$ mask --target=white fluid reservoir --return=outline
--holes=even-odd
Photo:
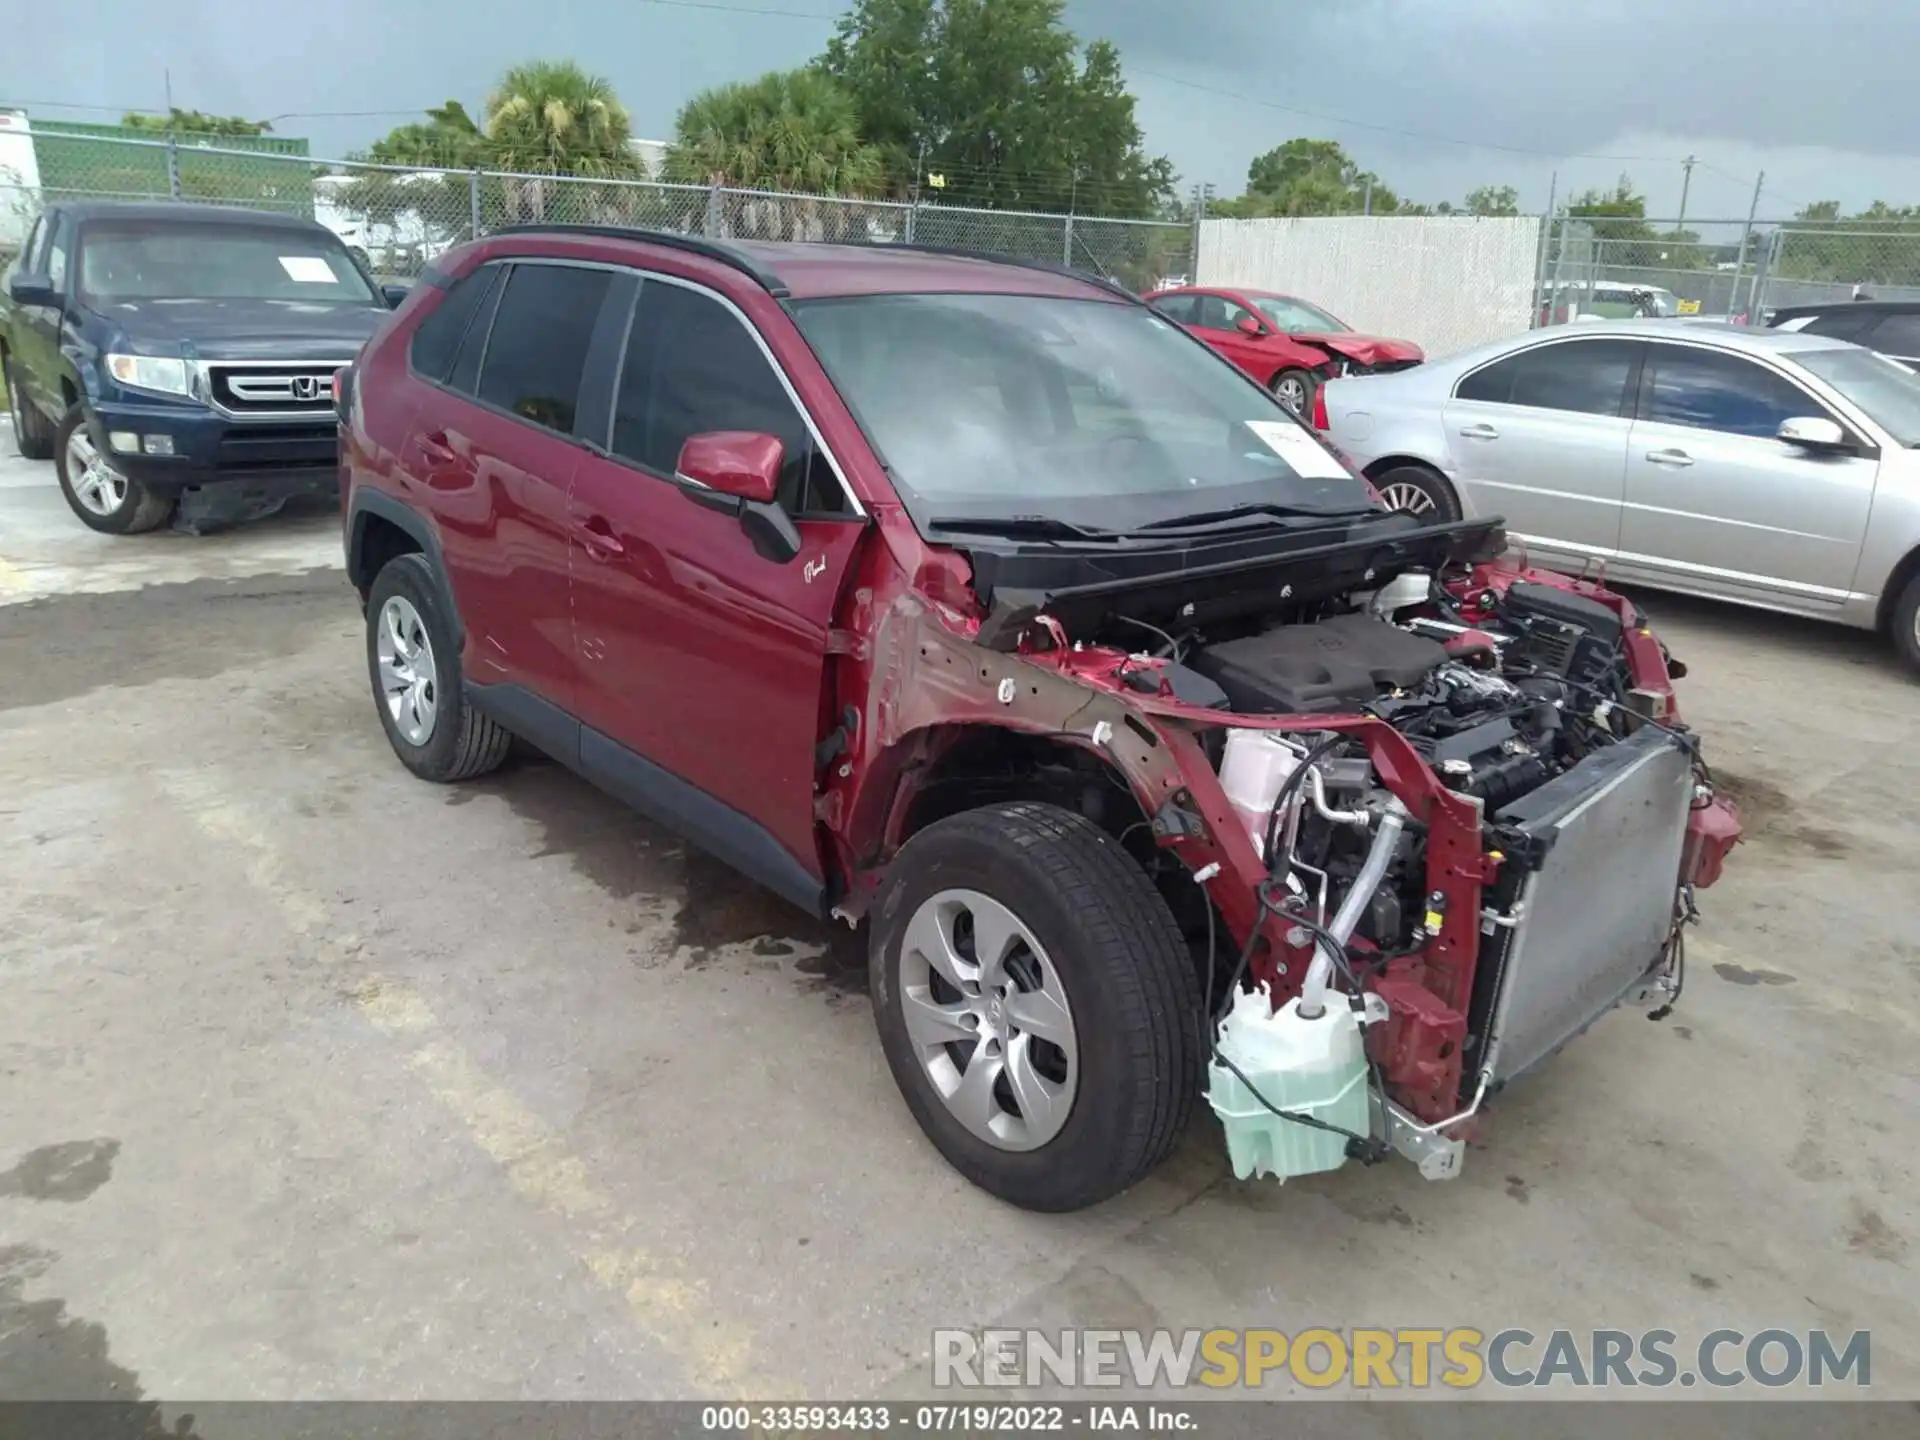
[[[1300,765],[1303,752],[1277,732],[1234,728],[1228,733],[1219,774],[1224,791],[1261,857],[1265,858],[1264,844],[1270,814],[1284,781]],[[1276,828],[1276,834],[1285,834],[1288,819],[1283,814]]]
[[[1225,1129],[1230,1161],[1238,1179],[1270,1174],[1281,1179],[1340,1168],[1347,1157],[1347,1136],[1284,1119],[1267,1107],[1310,1117],[1354,1135],[1370,1134],[1371,1110],[1364,1040],[1360,1020],[1343,996],[1336,996],[1317,1019],[1302,1018],[1295,998],[1274,1012],[1266,986],[1237,993],[1233,1007],[1220,1024],[1218,1055],[1209,1065],[1208,1101]],[[1220,1062],[1230,1059],[1246,1080]]]

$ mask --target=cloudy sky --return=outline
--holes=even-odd
[[[1537,0],[1188,0],[1068,0],[1068,22],[1084,37],[1103,36],[1120,45],[1151,149],[1170,155],[1185,180],[1239,192],[1250,157],[1294,135],[1334,138],[1407,197],[1437,202],[1485,182],[1516,185],[1527,209],[1544,209],[1555,173],[1562,193],[1631,174],[1657,216],[1677,210],[1684,156],[1697,156],[1686,213],[1696,218],[1745,216],[1758,172],[1766,172],[1761,215],[1778,217],[1811,200],[1920,202],[1920,109],[1910,97],[1920,40],[1920,8],[1906,0],[1832,0],[1807,8],[1752,0],[1594,0],[1568,7]],[[168,71],[177,105],[275,118],[278,133],[309,136],[316,155],[337,155],[451,95],[478,111],[489,84],[508,63],[533,56],[572,57],[613,79],[643,137],[667,138],[680,102],[707,85],[797,63],[819,51],[841,0],[326,0],[321,4],[263,6],[259,0],[89,0],[63,24],[35,27],[33,43],[0,48],[0,100],[53,118],[112,119],[109,108],[162,106]]]

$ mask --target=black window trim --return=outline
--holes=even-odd
[[[612,450],[610,443],[614,401],[624,369],[632,318],[647,285],[657,283],[673,285],[719,302],[745,330],[758,348],[806,428],[813,445],[825,459],[839,486],[848,508],[842,512],[804,511],[793,518],[867,522],[869,515],[848,482],[843,467],[759,329],[730,297],[704,284],[662,271],[631,267],[638,280],[628,314],[623,321],[620,332],[618,363],[612,368],[606,417],[608,428],[605,442],[594,453],[651,479],[683,489],[698,485],[676,474],[667,473]]]
[[[1870,434],[1842,410],[1813,391],[1805,379],[1772,362],[1771,357],[1735,347],[1710,344],[1689,338],[1661,336],[1657,338],[1650,337],[1643,343],[1649,347],[1657,344],[1726,355],[1753,364],[1791,385],[1817,407],[1818,417],[1832,420],[1847,433],[1851,444],[1877,458],[1880,448]],[[1650,347],[1642,359],[1637,382],[1632,388],[1635,403],[1631,417],[1636,423],[1661,424],[1674,429],[1689,429],[1737,440],[1776,440],[1771,436],[1761,437],[1702,427],[1683,426],[1653,419],[1648,412],[1655,366],[1649,363],[1653,358]]]
[[[405,367],[409,378],[465,398],[478,399],[446,383],[446,378],[436,379],[423,373],[413,363],[413,348],[420,329],[445,307],[454,288],[490,270],[496,272],[487,282],[488,290],[497,287],[509,261],[496,259],[484,261],[462,276],[433,283],[443,297],[432,310],[425,313],[408,334],[406,342]],[[448,368],[449,378],[458,366],[460,354],[476,324],[485,314],[490,327],[491,316],[487,314],[488,293],[484,289],[452,347]]]
[[[614,408],[633,316],[645,284],[658,281],[679,286],[718,301],[747,330],[801,418],[815,447],[826,459],[849,508],[843,512],[807,512],[795,518],[867,521],[868,513],[846,478],[845,470],[760,331],[730,297],[701,283],[639,266],[568,257],[509,254],[489,258],[464,275],[448,279],[442,293],[491,266],[508,272],[495,288],[502,297],[515,265],[540,265],[607,271],[633,283],[610,287],[589,343],[589,359],[602,348],[607,333],[614,334],[614,363],[604,368],[605,383],[583,384],[575,434],[561,433],[413,369],[410,334],[408,338],[407,369],[409,377],[479,408],[580,447],[652,479],[683,488],[689,483],[613,452],[610,445]],[[458,367],[460,352],[473,337],[473,326],[484,318],[488,329],[479,338],[481,349],[475,374],[482,375],[498,301],[489,309],[484,295],[454,351],[455,359],[449,375]],[[588,420],[598,421],[598,437],[582,433]]]
[[[1638,398],[1646,373],[1648,337],[1634,335],[1584,334],[1558,335],[1546,340],[1507,351],[1474,367],[1457,378],[1448,395],[1449,402],[1463,400],[1471,404],[1499,405],[1514,409],[1557,414],[1589,415],[1593,418],[1617,418],[1631,421],[1637,417]],[[1621,400],[1613,416],[1538,406],[1517,405],[1511,399],[1503,401],[1477,400],[1459,395],[1461,388],[1477,375],[1496,366],[1559,345],[1568,345],[1609,340],[1625,342],[1636,347],[1622,391]]]
[[[477,391],[464,390],[414,370],[411,359],[411,334],[408,338],[407,370],[409,377],[477,408],[553,438],[599,453],[603,446],[579,430],[584,419],[611,415],[611,386],[597,383],[588,364],[601,345],[603,333],[609,328],[611,313],[621,304],[622,284],[610,284],[590,334],[579,400],[576,406],[576,431],[572,433],[557,430],[481,398]],[[454,361],[448,377],[459,367],[460,353],[473,337],[473,326],[484,317],[488,329],[480,338],[481,349],[475,370],[476,384],[484,372],[486,354],[501,299],[511,279],[511,267],[525,264],[610,272],[619,280],[632,278],[629,268],[597,261],[541,257],[504,256],[492,258],[452,283],[456,284],[483,269],[496,265],[507,271],[492,297],[482,295],[480,308],[475,311],[454,350]]]

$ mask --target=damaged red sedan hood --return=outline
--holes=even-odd
[[[1422,349],[1410,341],[1341,332],[1337,333],[1295,333],[1287,337],[1296,342],[1324,349],[1362,365],[1371,366],[1394,362],[1422,362],[1425,357]]]

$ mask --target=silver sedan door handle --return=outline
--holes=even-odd
[[[1692,465],[1694,461],[1685,451],[1677,449],[1661,449],[1647,452],[1646,459],[1651,463],[1679,468]]]
[[[1459,432],[1462,437],[1477,440],[1490,440],[1498,438],[1499,432],[1495,427],[1484,423],[1476,423],[1462,428]]]

